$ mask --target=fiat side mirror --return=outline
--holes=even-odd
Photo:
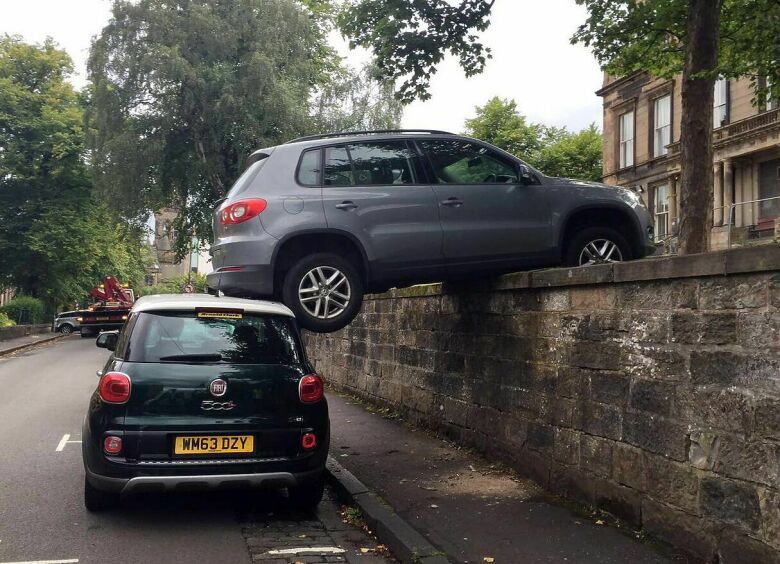
[[[118,331],[110,331],[108,332],[104,332],[99,335],[96,340],[96,346],[100,348],[104,348],[110,351],[115,351],[118,338]]]
[[[520,182],[527,185],[530,184],[535,184],[536,180],[529,167],[523,164],[519,164],[519,172]]]

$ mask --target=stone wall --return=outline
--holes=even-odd
[[[553,492],[607,510],[651,534],[705,558],[729,562],[780,562],[780,247],[774,246],[685,257],[658,258],[619,265],[537,271],[457,287],[421,286],[368,297],[360,315],[351,326],[333,335],[306,335],[309,354],[329,383],[380,404],[390,405],[414,420],[512,465]]]
[[[34,334],[46,333],[51,331],[51,324],[41,324],[39,325],[19,325],[8,327],[4,327],[0,328],[0,341],[3,341],[18,338]]]

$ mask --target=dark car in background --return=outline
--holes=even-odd
[[[112,351],[91,400],[84,423],[82,449],[85,472],[84,502],[90,512],[116,507],[122,496],[135,493],[197,488],[287,488],[291,503],[302,510],[317,505],[323,495],[324,471],[329,444],[329,417],[322,381],[308,361],[291,311],[281,304],[192,294],[144,297],[135,302],[124,330],[101,333],[96,344]]]
[[[213,271],[207,278],[210,290],[233,296],[280,299],[294,312],[301,327],[320,332],[336,331],[350,322],[359,311],[364,292],[380,292],[391,287],[503,273],[525,268],[560,265],[577,266],[642,258],[654,250],[652,220],[639,195],[631,190],[597,183],[549,177],[502,150],[478,140],[438,131],[357,132],[309,137],[254,152],[247,168],[214,213]]]

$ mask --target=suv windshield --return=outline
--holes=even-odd
[[[127,326],[128,335],[123,335],[117,348],[117,357],[133,362],[163,362],[253,364],[299,364],[302,360],[301,349],[291,319],[286,317],[248,314],[235,314],[224,318],[203,316],[194,312],[142,312],[133,316]]]

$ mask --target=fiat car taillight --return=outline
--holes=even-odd
[[[99,396],[104,402],[114,404],[121,404],[127,402],[130,396],[131,390],[131,382],[129,376],[123,373],[117,372],[108,372],[101,378],[99,386]]]
[[[300,379],[299,386],[299,395],[300,401],[307,404],[316,403],[322,399],[324,392],[324,385],[320,376],[315,374],[309,374]]]

